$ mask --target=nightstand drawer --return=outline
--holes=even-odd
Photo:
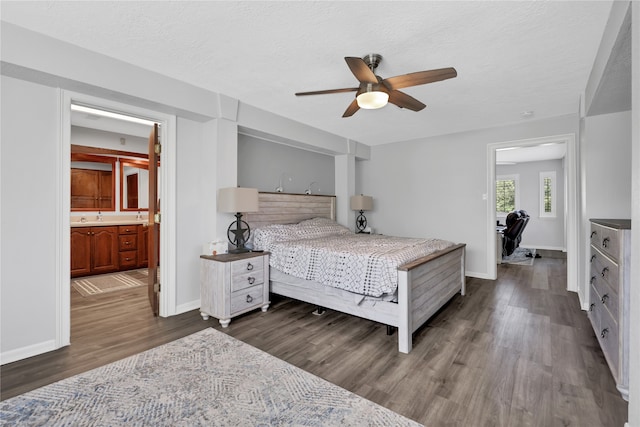
[[[263,271],[255,272],[254,271],[236,275],[232,276],[231,285],[231,292],[235,292],[253,286],[258,285],[262,285],[264,282],[264,276],[262,272]]]
[[[263,269],[263,257],[255,257],[246,260],[242,260],[236,261],[232,263],[232,275],[234,278],[247,273],[251,273],[257,276],[262,275]]]
[[[263,285],[257,285],[232,293],[231,298],[231,304],[230,311],[232,316],[238,312],[258,306],[262,305],[263,301]]]

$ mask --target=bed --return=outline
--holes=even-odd
[[[287,257],[274,250],[270,262],[270,292],[276,294],[374,321],[397,328],[398,334],[398,350],[403,353],[409,353],[412,348],[412,335],[420,327],[457,293],[465,294],[465,245],[431,239],[434,243],[429,254],[417,257],[404,253],[400,259],[409,259],[394,268],[396,288],[391,293],[383,284],[382,289],[366,285],[361,289],[351,289],[349,285],[343,288],[336,288],[324,285],[317,274],[312,277],[297,277],[290,274],[296,267],[290,266],[287,272]],[[307,221],[336,220],[336,196],[305,195],[277,193],[259,193],[259,212],[249,213],[243,216],[251,228],[258,245],[264,244],[263,230],[278,229],[278,224],[295,224]],[[383,244],[380,236],[357,236],[350,232],[343,237],[347,246],[352,245],[350,240]],[[289,249],[288,258],[299,257],[304,253],[300,247],[294,246]],[[279,249],[280,242],[269,241],[266,250]],[[323,250],[315,245],[313,250],[316,255]],[[306,240],[295,243],[304,246],[310,245]],[[293,238],[284,245],[295,244]],[[324,235],[315,240],[322,240]]]

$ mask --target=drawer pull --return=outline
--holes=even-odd
[[[127,245],[131,245],[133,243],[129,241],[127,241],[123,242]]]
[[[595,303],[591,303],[590,306],[589,311],[593,311],[594,307],[595,307]]]
[[[602,270],[601,274],[603,278],[606,276],[609,270],[609,269],[610,268],[606,267]]]
[[[590,263],[593,263],[594,259],[595,261],[596,256],[597,255],[593,254],[590,259]]]
[[[608,328],[606,328],[601,331],[601,336],[602,338],[606,338],[606,337],[609,332]]]
[[[249,271],[253,270],[254,266],[251,263],[247,263],[247,265],[246,269]]]
[[[248,279],[247,279],[250,285],[251,285],[255,282],[255,278],[253,277],[248,277]]]
[[[606,304],[606,302],[609,298],[608,294],[604,294],[601,299],[601,302],[604,304]]]
[[[596,278],[595,276],[592,276],[590,280],[590,284],[593,284]]]
[[[608,248],[610,239],[607,237],[603,239],[602,243],[602,247],[604,248]]]
[[[593,238],[596,234],[597,236],[597,232],[596,231],[592,231],[590,237],[591,238]]]
[[[247,303],[251,303],[253,301],[253,297],[251,295],[247,295],[246,297],[246,301]]]

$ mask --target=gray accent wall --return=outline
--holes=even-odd
[[[304,194],[311,183],[315,182],[311,188],[312,194],[335,195],[335,163],[334,156],[318,153],[273,142],[247,135],[238,134],[238,185],[242,187],[256,188],[260,191],[274,192],[279,185],[282,176],[282,187],[286,193]]]

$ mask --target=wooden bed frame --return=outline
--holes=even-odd
[[[273,293],[392,326],[398,328],[399,352],[408,353],[412,350],[412,334],[457,293],[465,294],[465,244],[458,244],[398,267],[398,303],[376,301],[375,306],[355,305],[351,302],[317,291],[270,280],[270,291]],[[253,230],[263,225],[294,223],[319,216],[335,220],[336,196],[309,195],[278,193],[259,193],[259,212],[243,214],[243,218]]]

